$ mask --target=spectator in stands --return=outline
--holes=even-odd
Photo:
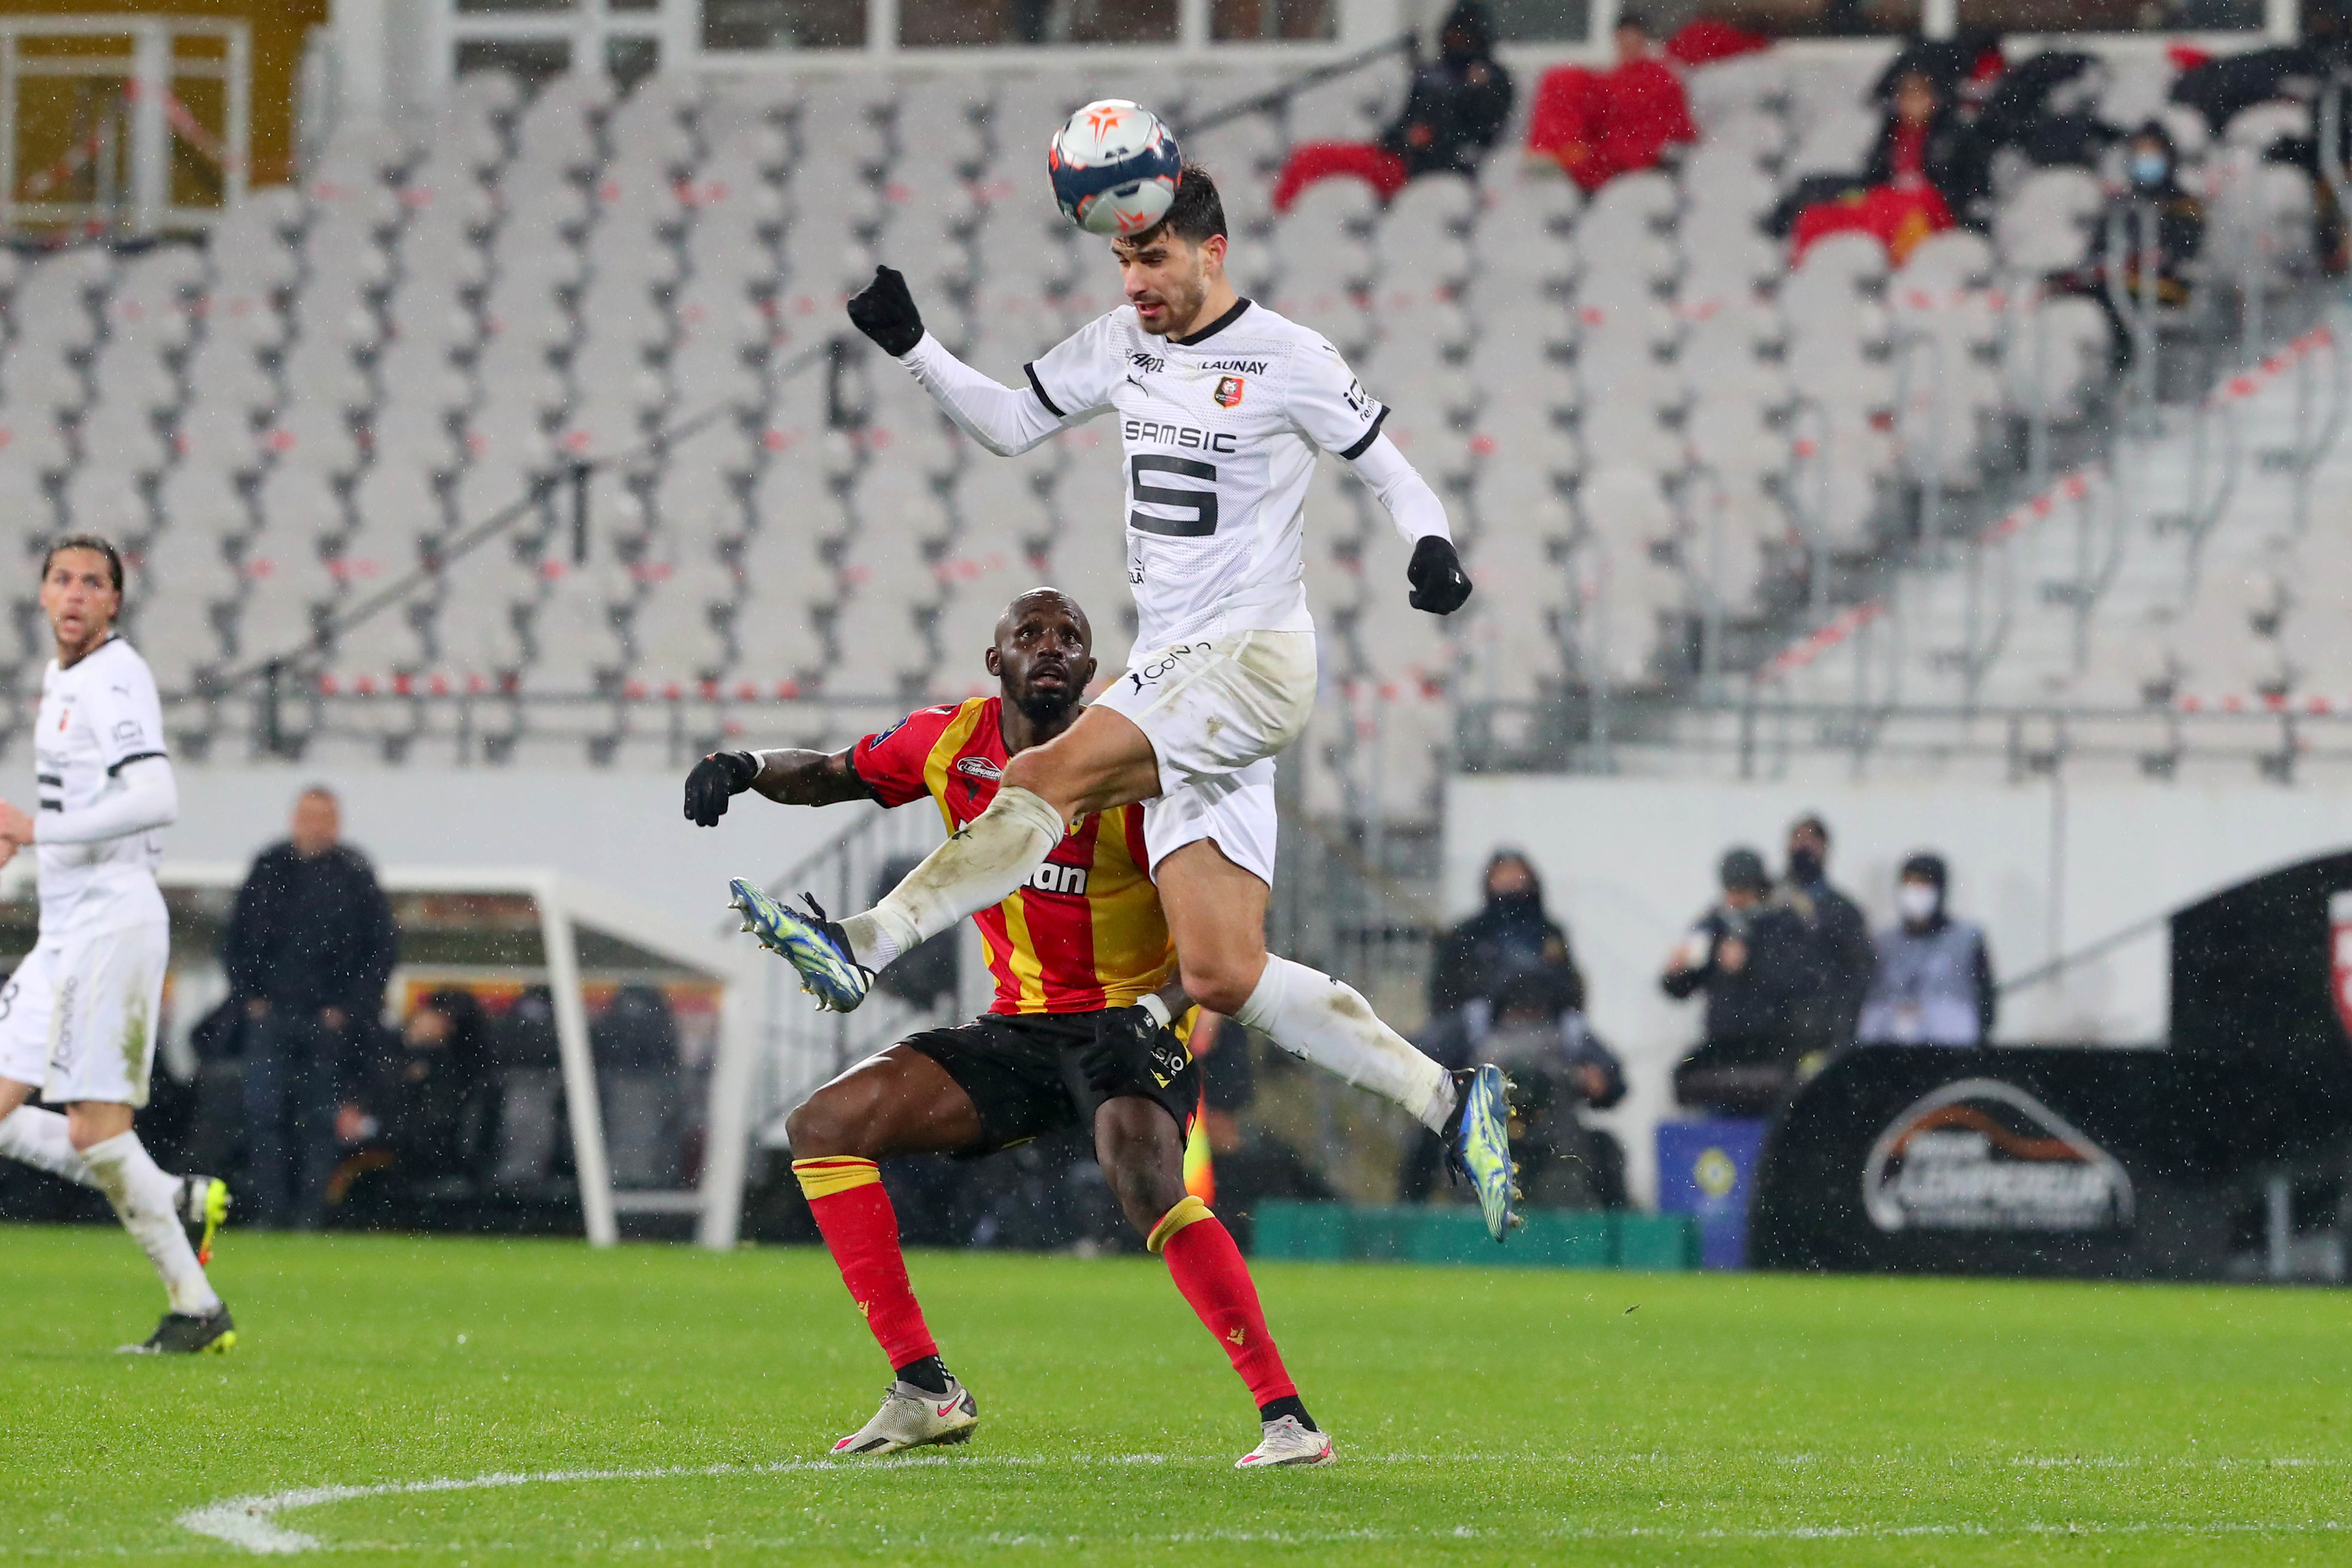
[[[1895,77],[1880,136],[1864,168],[1853,176],[1813,176],[1801,181],[1765,223],[1769,232],[1789,234],[1798,258],[1812,243],[1832,234],[1859,230],[1877,237],[1898,266],[1921,241],[1971,215],[1983,192],[1985,171],[1970,126],[1958,115],[1948,95],[1927,70],[1912,69]]]
[[[1921,852],[1904,862],[1896,892],[1900,921],[1878,937],[1878,973],[1862,1013],[1858,1037],[1865,1045],[1980,1046],[1989,1038],[1996,1018],[1997,993],[1986,940],[1980,926],[1951,919],[1947,910],[1948,869],[1940,856]]]
[[[1658,166],[1674,146],[1696,142],[1697,132],[1682,80],[1654,50],[1649,26],[1638,13],[1628,11],[1620,16],[1615,33],[1618,64],[1603,72],[1566,66],[1547,72],[1539,84],[1529,123],[1527,147],[1531,155],[1550,159],[1588,192],[1596,190],[1621,174]]]
[[[1522,971],[1539,971],[1549,978],[1554,992],[1553,1013],[1581,1012],[1585,1005],[1583,980],[1570,952],[1567,932],[1546,913],[1539,878],[1523,852],[1508,847],[1496,850],[1486,867],[1484,880],[1485,903],[1479,911],[1444,934],[1438,946],[1430,975],[1429,1011],[1433,1018],[1448,1015],[1475,1000],[1490,1000],[1497,984]]]
[[[1435,171],[1475,175],[1481,157],[1493,147],[1509,116],[1515,92],[1510,74],[1492,53],[1493,23],[1485,0],[1460,0],[1441,26],[1438,55],[1433,61],[1416,59],[1406,100],[1398,118],[1375,142],[1307,142],[1295,148],[1276,183],[1272,201],[1276,212],[1286,212],[1305,189],[1320,180],[1342,175],[1362,179],[1389,201],[1412,179]]]
[[[290,837],[261,853],[238,892],[219,951],[235,1001],[242,1012],[244,1100],[248,1165],[240,1216],[265,1226],[313,1228],[321,1222],[327,1181],[336,1163],[338,1093],[353,1030],[374,1026],[397,951],[392,910],[364,855],[341,842],[339,802],[330,789],[312,785],[295,803]]]
[[[1803,1025],[1806,1005],[1821,982],[1811,934],[1794,911],[1768,903],[1769,882],[1761,856],[1750,847],[1735,847],[1720,862],[1721,900],[1695,926],[1673,954],[1660,983],[1668,995],[1680,1000],[1704,992],[1706,1003],[1703,1044],[1675,1069],[1680,1100],[1729,1114],[1757,1114],[1769,1108],[1790,1084],[1808,1045]]]
[[[1799,916],[1811,934],[1819,967],[1820,984],[1809,1001],[1805,1028],[1811,1049],[1834,1049],[1853,1043],[1857,1020],[1877,968],[1876,952],[1866,918],[1857,903],[1828,882],[1826,866],[1831,842],[1830,831],[1819,815],[1807,815],[1790,826],[1787,847],[1787,874],[1773,900]]]
[[[479,1000],[469,990],[445,986],[427,994],[404,1021],[397,1048],[385,1053],[347,1086],[352,1097],[338,1115],[338,1134],[349,1152],[330,1184],[327,1196],[362,1225],[412,1210],[417,1201],[439,1193],[467,1195],[488,1179],[495,1151],[499,1092],[491,1058],[488,1018]]]
[[[2058,281],[2095,300],[2109,316],[2112,364],[2118,370],[2131,360],[2133,339],[2114,294],[2119,289],[2137,305],[2147,290],[2159,308],[2175,309],[2187,305],[2192,291],[2192,277],[2204,236],[2206,218],[2204,205],[2179,184],[2177,148],[2170,132],[2152,119],[2133,133],[2125,149],[2126,185],[2098,219],[2084,267]],[[2113,247],[2119,240],[2123,247],[2119,256]]]
[[[1623,1100],[1625,1083],[1621,1061],[1590,1029],[1580,1009],[1562,1011],[1557,979],[1542,966],[1528,966],[1510,971],[1485,995],[1433,1022],[1419,1042],[1426,1052],[1449,1068],[1488,1060],[1505,1068],[1516,1084],[1513,1151],[1528,1201],[1543,1207],[1624,1207],[1623,1152],[1611,1133],[1584,1124],[1580,1108],[1609,1109]],[[1434,1133],[1423,1132],[1409,1146],[1399,1180],[1400,1202],[1423,1202],[1435,1185],[1444,1147]]]

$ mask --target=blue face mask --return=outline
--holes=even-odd
[[[2144,186],[2161,185],[2166,180],[2169,171],[2168,159],[2160,153],[2144,152],[2134,154],[2129,164],[2130,176],[2134,184]]]

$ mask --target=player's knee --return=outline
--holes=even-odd
[[[1181,979],[1186,994],[1202,1007],[1229,1016],[1239,1014],[1255,990],[1265,963],[1262,953],[1212,953],[1198,958],[1180,954]]]
[[[1121,1096],[1106,1101],[1097,1112],[1096,1125],[1097,1153],[1107,1181],[1124,1215],[1138,1230],[1147,1235],[1161,1215],[1183,1196],[1182,1148],[1178,1131],[1168,1112],[1157,1103],[1139,1096]]]
[[[819,1091],[791,1112],[786,1119],[787,1142],[794,1159],[865,1154],[862,1119],[841,1096]]]
[[[1071,780],[1068,770],[1053,759],[1043,756],[1043,749],[1034,749],[1014,757],[1004,766],[1002,781],[1003,786],[1025,790],[1042,798],[1063,812],[1066,817],[1072,816],[1072,800],[1081,791],[1073,788],[1083,782]]]

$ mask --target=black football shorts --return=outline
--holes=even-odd
[[[982,1128],[982,1142],[964,1153],[975,1158],[1069,1128],[1091,1132],[1097,1110],[1107,1098],[1141,1097],[1161,1106],[1187,1135],[1201,1100],[1200,1067],[1186,1055],[1161,1083],[1159,1072],[1116,1087],[1109,1095],[1097,1095],[1088,1084],[1079,1057],[1094,1039],[1096,1013],[1069,1015],[986,1015],[964,1026],[923,1031],[902,1042],[936,1061],[973,1100]]]

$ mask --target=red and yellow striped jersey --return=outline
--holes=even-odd
[[[1150,870],[1140,805],[1129,805],[1082,818],[1025,884],[997,906],[976,915],[997,989],[992,1014],[1074,1014],[1131,1005],[1173,977],[1174,951]],[[850,753],[850,766],[882,805],[893,807],[929,796],[937,802],[951,832],[979,816],[993,798],[1009,755],[1001,732],[1001,699],[991,697],[927,709],[856,743]]]

